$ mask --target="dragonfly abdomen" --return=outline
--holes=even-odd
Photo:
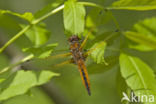
[[[90,86],[89,78],[88,77],[88,73],[85,65],[84,60],[83,54],[80,48],[79,39],[78,37],[74,35],[75,36],[70,37],[69,39],[70,45],[70,49],[73,57],[74,63],[78,65],[79,73],[80,71],[81,78],[83,82],[83,83],[85,86],[89,95],[91,95]]]
[[[90,83],[87,70],[85,65],[83,61],[84,60],[79,59],[81,60],[78,60],[77,65],[78,63],[78,68],[80,72],[81,78],[86,88],[89,95],[91,95],[90,87]]]

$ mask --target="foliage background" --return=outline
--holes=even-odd
[[[61,75],[62,76],[53,78],[50,83],[55,87],[50,89],[60,93],[63,97],[64,98],[57,97],[53,99],[52,100],[50,95],[49,97],[46,92],[44,92],[43,88],[39,87],[36,87],[31,89],[32,95],[28,94],[17,96],[10,99],[6,101],[2,102],[2,104],[53,104],[55,100],[55,99],[68,101],[74,104],[96,104],[94,103],[101,104],[120,104],[120,98],[118,93],[117,84],[116,86],[117,81],[116,77],[120,67],[116,67],[110,70],[103,73],[93,74],[89,75],[90,77],[91,84],[92,96],[88,96],[81,82],[81,81],[77,67],[71,66],[73,65],[69,65],[65,67],[61,67],[59,70],[55,71],[61,73]],[[29,12],[27,11],[34,13],[45,6],[49,3],[53,2],[55,0],[0,0],[0,9],[5,9],[20,13]],[[68,46],[67,38],[64,34],[63,19],[62,11],[58,13],[57,14],[50,17],[44,21],[47,25],[48,30],[52,33],[51,37],[49,42],[54,42],[52,43],[59,42],[59,47],[58,45],[57,49],[68,49],[69,45]],[[155,10],[147,11],[136,11],[118,10],[114,10],[113,13],[119,24],[122,30],[130,30],[135,23],[148,17],[152,17],[155,16],[156,12]],[[4,37],[8,39],[9,37],[9,39],[21,29],[16,25],[12,19],[6,16],[6,21],[4,21],[4,17],[2,22],[0,19],[0,38]],[[142,54],[135,52],[134,53],[134,54],[139,56],[150,66],[154,69],[156,69],[155,58],[156,60],[156,51],[151,51],[153,52],[143,52]],[[20,47],[22,47],[30,45],[28,39],[27,41],[24,35],[13,44],[19,51]],[[9,65],[11,59],[4,53],[5,54],[0,54],[0,69],[8,65]],[[83,0],[86,1],[91,1],[95,3],[99,4],[103,6],[107,6],[111,4],[111,3],[116,0]],[[106,30],[110,30],[115,29],[113,25],[106,25],[105,31]],[[3,18],[1,17],[0,17],[1,20]]]

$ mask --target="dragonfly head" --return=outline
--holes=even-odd
[[[75,42],[79,41],[79,37],[76,35],[71,36],[68,40],[70,42]]]

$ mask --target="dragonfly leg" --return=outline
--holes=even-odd
[[[79,49],[82,50],[82,49],[85,45],[88,39],[92,32],[92,30],[90,30],[83,41]]]
[[[60,67],[64,65],[72,63],[72,60],[68,60],[66,61],[65,61],[61,63],[55,65],[52,67]]]

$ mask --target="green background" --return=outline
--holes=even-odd
[[[55,71],[61,73],[61,77],[56,77],[52,79],[51,83],[53,87],[51,89],[59,92],[64,98],[60,99],[59,98],[56,100],[64,100],[68,101],[72,104],[120,104],[120,99],[117,88],[116,84],[116,80],[117,72],[119,71],[119,67],[117,66],[114,68],[104,73],[97,74],[93,74],[89,75],[91,83],[91,86],[92,96],[88,96],[86,91],[83,85],[82,84],[79,73],[76,66],[71,65],[67,65],[69,66],[62,67]],[[0,9],[7,9],[19,13],[30,12],[34,13],[45,6],[49,3],[50,3],[56,0],[0,0]],[[62,12],[59,12],[59,13],[50,17],[44,21],[47,25],[48,30],[51,31],[51,35],[49,43],[50,42],[54,43],[58,41],[59,45],[56,49],[69,49],[69,46],[67,41],[67,37],[64,35],[63,18]],[[39,88],[33,88],[29,91],[33,94],[26,93],[28,94],[17,96],[1,103],[4,104],[53,104],[55,99],[51,99],[47,94],[47,93],[43,91],[41,87],[37,87]],[[154,16],[156,14],[155,11],[142,11],[142,12],[122,10],[114,10],[113,13],[120,25],[122,30],[125,30],[133,28],[132,27],[137,21],[145,19],[145,18]],[[1,22],[2,18],[10,18],[6,16],[6,17],[0,17],[0,35],[7,37],[8,39],[10,38],[20,30],[20,28],[16,25],[12,19],[9,20],[11,21],[2,21]],[[148,52],[138,55],[151,66],[155,68],[156,70],[156,66],[154,62],[154,59],[156,59],[156,55],[155,52]],[[19,49],[28,45],[30,45],[28,41],[24,35],[13,44],[17,47],[21,47]],[[8,65],[10,60],[5,54],[1,54],[0,57],[0,68],[2,68]],[[87,1],[91,1],[99,4],[104,6],[108,6],[114,1],[112,0],[84,0]],[[106,26],[106,30],[110,30],[116,26],[113,25],[108,25],[110,26],[104,25]],[[6,24],[10,26],[11,27],[5,27]],[[91,8],[87,8],[88,12]],[[147,57],[150,57],[147,61]]]

